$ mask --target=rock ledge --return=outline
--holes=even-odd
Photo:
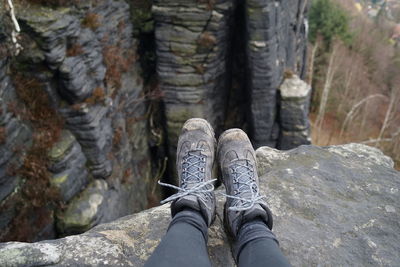
[[[261,189],[266,195],[275,219],[274,231],[279,239],[284,253],[294,266],[397,266],[400,261],[400,214],[400,173],[392,168],[393,162],[378,150],[358,144],[326,147],[304,146],[284,152],[266,147],[258,148],[257,153],[261,176]],[[152,252],[165,232],[170,220],[169,204],[158,207],[122,218],[110,223],[100,225],[85,233],[56,240],[46,241],[31,244],[14,242],[0,244],[0,266],[45,266],[50,265],[65,266],[80,265],[141,266]],[[222,214],[223,198],[219,197],[217,218],[209,232],[209,250],[211,259],[215,266],[234,266],[229,247],[222,225]]]

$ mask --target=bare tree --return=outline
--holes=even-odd
[[[334,46],[333,44],[332,52],[330,56],[329,63],[325,80],[325,83],[323,89],[317,117],[315,123],[316,128],[319,134],[323,123],[323,121],[325,115],[326,107],[328,100],[329,93],[335,73],[338,66],[338,65],[339,64],[335,65],[336,54],[338,50],[338,44],[335,42]]]
[[[342,125],[339,137],[342,137],[344,132],[344,130],[347,125],[355,116],[356,112],[360,106],[361,106],[365,103],[366,103],[370,100],[376,98],[382,98],[387,99],[387,97],[381,94],[373,94],[375,95],[371,95],[364,98],[355,104],[347,114],[345,119]]]

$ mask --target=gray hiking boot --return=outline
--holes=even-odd
[[[177,148],[177,157],[176,162],[179,179],[179,187],[159,182],[159,184],[176,189],[179,192],[160,202],[163,203],[173,201],[171,205],[171,212],[173,217],[178,212],[187,208],[193,209],[201,212],[209,227],[215,217],[216,202],[214,192],[214,183],[217,179],[211,179],[212,170],[214,159],[215,143],[216,145],[213,128],[206,120],[195,118],[185,122],[180,135]]]
[[[239,129],[231,129],[226,131],[220,136],[218,144],[218,159],[222,172],[223,182],[226,188],[227,194],[227,199],[225,204],[224,215],[225,226],[231,235],[236,238],[240,228],[244,223],[258,218],[265,222],[270,230],[273,227],[272,215],[259,191],[259,184],[256,166],[256,160],[255,153],[250,141],[245,132]]]

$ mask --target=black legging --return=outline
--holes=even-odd
[[[145,264],[146,267],[177,267],[184,266],[197,267],[212,266],[207,251],[207,233],[208,229],[204,219],[199,212],[191,210],[185,210],[178,213],[173,219],[166,234],[158,246]],[[239,267],[244,267],[249,266],[253,267],[264,266],[291,266],[281,251],[274,235],[262,221],[258,220],[244,224],[239,232],[238,237],[234,245],[235,256]]]

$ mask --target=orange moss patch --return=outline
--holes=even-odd
[[[216,37],[209,32],[208,33],[207,31],[202,33],[197,41],[198,44],[202,47],[206,48],[210,48],[214,47],[214,46],[217,42]]]
[[[5,127],[0,127],[0,145],[5,143],[6,139],[6,131]]]
[[[99,21],[99,15],[96,14],[91,12],[88,12],[85,17],[82,21],[82,23],[81,23],[83,27],[89,28],[93,30],[95,30],[101,25]]]
[[[83,50],[82,46],[78,44],[75,44],[73,45],[69,48],[67,49],[66,54],[68,57],[72,57],[77,56],[83,54],[84,51]]]
[[[120,145],[122,140],[122,135],[123,131],[122,127],[118,127],[114,132],[113,141],[113,145],[116,146]]]
[[[98,87],[94,89],[91,96],[85,100],[85,103],[93,105],[94,104],[100,103],[104,103],[106,94],[104,89],[100,87]],[[79,106],[78,109],[80,108]]]
[[[132,183],[131,178],[133,173],[132,168],[127,168],[124,172],[122,179],[121,178],[121,183],[124,184],[129,184],[127,183],[131,184]]]
[[[105,64],[107,68],[106,75],[105,79],[108,86],[114,87],[118,89],[122,86],[121,81],[122,73],[127,72],[132,65],[136,60],[136,54],[134,53],[135,49],[129,49],[125,52],[118,46],[108,46],[103,49],[103,59]]]
[[[204,74],[205,73],[205,69],[203,65],[201,64],[197,64],[194,66],[196,73],[200,74]]]
[[[292,70],[288,69],[287,68],[284,72],[284,79],[289,79],[293,78],[293,77],[295,74]]]
[[[47,155],[49,150],[59,139],[64,122],[55,110],[52,108],[48,94],[45,91],[41,82],[34,78],[18,74],[14,74],[13,79],[17,94],[23,105],[17,111],[21,118],[31,123],[33,130],[33,140],[32,145],[27,151],[21,167],[17,169],[13,166],[9,166],[7,170],[8,174],[20,176],[24,182],[17,194],[13,195],[13,200],[17,208],[16,210],[17,214],[12,221],[1,237],[2,241],[8,240],[27,241],[33,241],[33,239],[43,228],[46,225],[52,221],[52,207],[59,205],[59,191],[50,185],[51,173],[48,171],[49,163]]]

